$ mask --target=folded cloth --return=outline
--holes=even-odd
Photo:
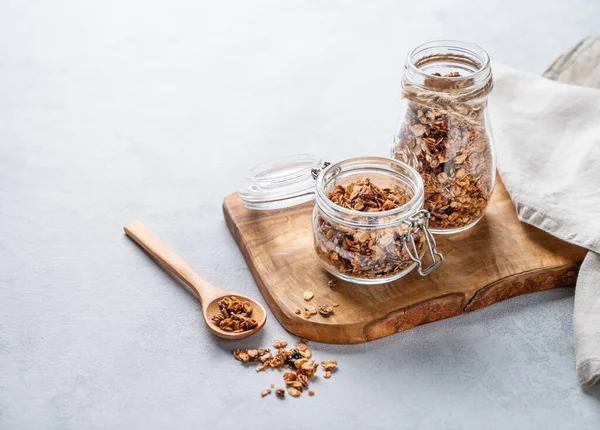
[[[514,203],[520,220],[537,227],[563,240],[590,249],[581,267],[575,291],[574,326],[577,377],[582,386],[592,386],[600,377],[600,90],[562,83],[512,69],[500,64],[493,64],[495,87],[490,100],[491,121],[495,138],[499,172]]]

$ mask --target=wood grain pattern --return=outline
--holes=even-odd
[[[313,203],[307,203],[299,207],[270,212],[251,211],[245,208],[236,193],[225,198],[224,210],[227,223],[242,251],[265,299],[277,318],[286,329],[297,336],[332,343],[358,343],[368,341],[416,326],[468,312],[517,295],[563,285],[574,285],[577,269],[585,254],[585,250],[565,243],[542,231],[518,221],[513,205],[499,178],[487,215],[473,228],[457,235],[437,236],[439,248],[444,253],[445,263],[425,279],[414,272],[399,280],[378,286],[361,286],[340,281],[334,289],[328,287],[327,282],[332,277],[320,267],[313,249],[311,218]],[[295,313],[295,309],[303,309],[306,304],[302,296],[307,287],[315,291],[312,305],[340,303],[331,317],[326,318],[316,315],[307,320]]]
[[[369,341],[420,325],[469,312],[518,295],[564,285],[574,285],[578,268],[587,250],[566,243],[536,228],[518,221],[513,203],[499,177],[486,216],[472,229],[455,235],[435,236],[445,259],[444,265],[423,279],[415,271],[394,282],[377,286],[360,286],[340,281],[334,289],[327,286],[330,275],[320,268],[313,247],[311,216],[314,203],[272,212],[252,211],[244,208],[238,194],[231,194],[224,200],[223,209],[227,224],[239,246],[267,303],[280,323],[290,332],[303,338],[332,343],[359,343]],[[294,312],[307,305],[301,296],[307,287],[315,291],[312,305],[340,303],[331,317],[314,316],[307,320]],[[585,58],[574,52],[567,62],[558,61],[547,71],[547,75],[561,77],[561,70],[577,68],[577,61]],[[570,72],[567,76],[578,76],[579,81],[586,82],[586,73],[577,74]],[[573,51],[582,51],[580,44]]]

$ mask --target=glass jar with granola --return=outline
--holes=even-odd
[[[267,162],[255,167],[238,192],[245,207],[249,209],[266,211],[307,204],[311,200],[315,200],[312,218],[312,225],[314,249],[322,266],[333,275],[341,279],[360,284],[380,284],[400,278],[416,267],[423,277],[442,264],[443,256],[437,251],[435,241],[428,228],[430,213],[423,208],[424,200],[423,182],[418,172],[403,162],[389,158],[365,157],[348,159],[332,165],[312,155],[296,155]]]
[[[417,172],[406,164],[388,158],[366,157],[346,160],[328,167],[318,175],[316,187],[316,202],[313,214],[314,247],[322,267],[338,278],[360,284],[378,284],[398,279],[416,267],[421,275],[426,275],[442,263],[442,257],[436,249],[434,240],[428,230],[429,214],[423,207],[423,183]],[[431,265],[427,268],[422,265],[422,258],[427,249]]]
[[[487,99],[493,85],[489,55],[481,48],[472,44],[455,41],[435,41],[416,47],[407,57],[403,79],[403,94],[406,102],[392,150],[392,156],[414,167],[424,180],[425,200],[424,205],[431,215],[430,224],[433,233],[453,233],[465,230],[475,225],[484,215],[494,187],[496,165],[492,134],[488,116]]]

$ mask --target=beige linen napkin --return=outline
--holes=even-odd
[[[491,120],[495,137],[499,171],[516,208],[520,220],[537,227],[559,238],[590,250],[582,265],[575,290],[574,327],[577,375],[581,386],[592,386],[600,377],[600,90],[565,84],[515,70],[499,64],[493,64],[495,86],[490,102]]]

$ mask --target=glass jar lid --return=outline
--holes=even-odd
[[[297,205],[315,199],[315,179],[321,169],[330,163],[323,163],[322,158],[309,154],[300,154],[298,155],[286,156],[259,164],[250,170],[243,185],[239,188],[238,193],[242,200],[245,207],[257,210],[273,210]]]

